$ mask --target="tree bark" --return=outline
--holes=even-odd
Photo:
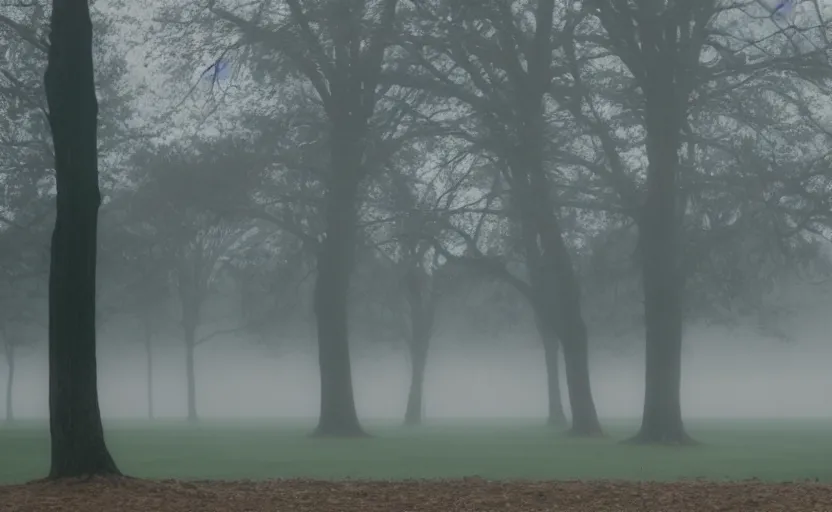
[[[15,373],[15,366],[16,362],[15,357],[15,350],[14,345],[9,342],[5,337],[5,331],[3,334],[5,346],[5,354],[8,370],[6,383],[5,406],[5,418],[8,423],[14,422],[13,397],[13,388]]]
[[[325,237],[320,246],[317,259],[318,274],[314,292],[314,299],[318,338],[321,387],[320,418],[313,435],[323,437],[362,437],[366,435],[359,422],[355,406],[351,369],[348,334],[348,297],[351,275],[354,265],[357,223],[357,196],[361,173],[360,164],[361,152],[347,122],[345,127],[334,121],[331,155],[331,174],[328,181],[328,186],[325,219],[326,224]]]
[[[44,80],[54,147],[57,196],[57,214],[52,238],[49,286],[49,396],[51,451],[50,479],[99,475],[115,475],[120,474],[105,444],[97,390],[96,332],[96,271],[98,210],[101,200],[98,182],[97,141],[97,122],[98,106],[95,93],[92,51],[92,24],[87,0],[53,0],[48,64]]]
[[[559,365],[559,353],[560,343],[557,336],[549,326],[536,315],[535,316],[537,329],[540,336],[544,352],[547,377],[547,425],[560,428],[564,427],[568,424],[563,405],[560,386]]]

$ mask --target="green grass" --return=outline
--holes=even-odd
[[[832,420],[714,421],[689,422],[689,432],[704,444],[696,447],[649,447],[625,445],[616,442],[635,431],[636,422],[605,422],[609,438],[598,440],[576,440],[529,423],[491,422],[478,424],[451,422],[410,430],[387,424],[366,422],[374,438],[353,440],[323,440],[307,438],[311,424],[280,422],[206,422],[195,427],[176,422],[152,423],[108,423],[107,442],[120,468],[132,476],[155,478],[211,479],[255,479],[288,477],[397,479],[478,476],[496,479],[620,479],[673,480],[689,478],[726,479],[756,478],[775,481],[815,479],[832,483]],[[44,476],[48,468],[49,446],[48,432],[44,425],[0,426],[0,484],[20,482]]]

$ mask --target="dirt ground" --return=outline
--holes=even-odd
[[[724,483],[689,482],[672,484],[611,482],[499,482],[473,478],[464,480],[385,482],[288,480],[263,482],[194,482],[96,479],[84,482],[75,481],[54,483],[44,482],[0,487],[0,511],[7,512],[266,512],[492,512],[534,512],[538,511],[577,512],[636,512],[781,511],[796,512],[801,511],[832,512],[832,485],[806,484],[765,484],[758,482]]]

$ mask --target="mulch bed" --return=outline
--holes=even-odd
[[[0,511],[29,512],[327,512],[492,512],[535,512],[540,511],[573,512],[637,512],[780,511],[797,512],[801,511],[832,512],[832,486],[813,483],[768,484],[756,481],[731,483],[713,483],[698,481],[671,483],[606,482],[602,481],[506,482],[470,478],[454,480],[385,482],[289,480],[257,482],[200,481],[196,482],[125,479],[96,479],[84,481],[39,482],[12,486],[0,486]]]

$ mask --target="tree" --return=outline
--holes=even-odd
[[[501,223],[485,221],[489,214],[484,213],[473,223],[476,227],[470,231],[452,223],[444,236],[444,241],[433,239],[434,248],[456,268],[453,272],[470,280],[477,279],[481,285],[475,288],[474,295],[496,295],[504,300],[492,300],[503,314],[510,310],[514,304],[513,296],[502,291],[501,286],[509,286],[520,300],[531,307],[534,326],[543,345],[547,380],[547,425],[560,428],[568,425],[562,402],[559,363],[559,339],[551,324],[538,315],[534,303],[534,298],[525,268],[523,251],[514,248],[516,242],[511,235],[503,232],[504,226],[513,224],[507,219],[503,218]],[[458,243],[463,247],[461,255],[451,252],[448,247]],[[504,317],[496,322],[505,325]],[[497,326],[488,326],[492,330]]]
[[[45,208],[44,199],[38,196],[37,187],[32,187],[22,178],[17,181],[17,186],[8,187],[6,206],[10,213],[6,224],[0,227],[0,283],[0,346],[8,368],[6,383],[6,420],[13,421],[13,391],[17,359],[31,346],[44,339],[40,330],[47,328],[46,315],[48,254],[45,250],[48,243],[48,225],[42,212]],[[26,174],[25,170],[21,170],[21,174]]]
[[[392,333],[392,338],[403,340],[407,348],[411,369],[410,383],[404,418],[404,426],[415,426],[423,424],[424,398],[424,382],[430,344],[434,333],[436,312],[443,291],[437,274],[443,272],[439,261],[440,253],[433,249],[430,241],[423,238],[419,212],[411,210],[410,215],[396,227],[396,236],[374,252],[376,258],[365,258],[367,265],[361,281],[366,295],[356,301],[374,310],[365,322],[373,324],[372,330],[387,334]]]
[[[717,106],[731,112],[737,91],[756,82],[768,88],[769,71],[818,76],[820,67],[828,67],[821,47],[795,55],[772,54],[767,47],[771,38],[731,34],[728,25],[718,26],[716,20],[736,13],[747,21],[751,18],[740,3],[724,5],[715,1],[640,1],[626,3],[595,0],[587,5],[607,34],[601,46],[615,55],[632,78],[630,85],[641,95],[628,98],[626,110],[639,116],[645,135],[645,151],[648,163],[642,199],[633,200],[632,184],[618,188],[618,193],[629,203],[639,229],[639,253],[643,285],[646,337],[646,383],[642,426],[632,441],[642,443],[688,443],[692,441],[684,429],[680,402],[683,301],[685,282],[682,221],[690,208],[689,187],[696,184],[696,179],[680,161],[680,150],[695,154],[697,145],[713,146],[719,142],[696,137],[702,133],[693,112]],[[745,128],[749,117],[743,112],[733,117]],[[717,58],[705,62],[706,51]],[[606,154],[615,163],[614,150]]]
[[[145,353],[147,375],[146,380],[147,413],[149,419],[154,419],[154,384],[153,345],[154,339],[159,333],[159,320],[166,315],[169,295],[169,276],[163,250],[157,247],[152,246],[136,251],[131,259],[138,265],[137,278],[127,290],[132,296],[133,309],[140,326],[141,340]]]
[[[547,370],[556,378],[558,341],[563,345],[570,399],[573,414],[572,435],[596,436],[602,433],[592,395],[588,367],[587,329],[581,313],[580,287],[553,199],[556,186],[547,168],[549,129],[547,125],[547,102],[553,79],[560,72],[553,61],[553,53],[562,43],[564,36],[581,18],[564,9],[564,27],[553,24],[558,8],[556,0],[540,0],[516,13],[504,2],[483,2],[470,6],[460,3],[418,2],[412,34],[404,36],[402,43],[408,53],[407,71],[390,74],[385,80],[403,86],[427,90],[445,96],[473,114],[476,124],[470,133],[476,142],[497,158],[495,186],[505,191],[506,209],[519,225],[531,299],[546,351]],[[524,22],[530,17],[534,19],[533,25]],[[456,78],[464,74],[464,81]]]
[[[305,10],[298,0],[289,0],[290,21],[283,30],[271,30],[209,4],[209,8],[220,18],[235,26],[251,39],[289,57],[296,68],[313,86],[321,101],[328,120],[330,159],[328,173],[324,179],[326,186],[324,213],[325,234],[317,255],[317,276],[314,302],[317,321],[321,386],[321,406],[319,422],[315,432],[318,436],[365,436],[355,410],[348,342],[347,300],[355,250],[361,185],[369,169],[363,163],[368,132],[379,96],[378,80],[394,28],[398,0],[365,1],[350,3],[332,1],[308,2]]]
[[[265,344],[273,344],[280,348],[287,339],[304,339],[314,322],[311,305],[312,289],[310,276],[314,270],[309,252],[301,239],[274,228],[267,222],[255,222],[259,230],[246,241],[245,245],[237,250],[224,265],[224,270],[238,285],[240,292],[240,310],[242,321],[241,331],[253,336]]]
[[[422,423],[424,377],[429,347],[434,328],[435,313],[439,296],[439,288],[435,274],[439,269],[438,258],[439,253],[434,251],[432,257],[428,252],[431,248],[429,242],[414,242],[407,240],[403,245],[404,253],[401,261],[402,283],[408,308],[410,328],[406,338],[411,360],[411,381],[404,421],[405,425],[414,426]]]
[[[246,170],[258,168],[260,155],[243,141],[231,138],[211,141],[195,141],[190,148],[164,147],[138,153],[133,156],[140,188],[130,199],[128,229],[156,251],[154,256],[171,275],[180,309],[184,347],[187,390],[187,416],[190,421],[198,420],[195,352],[197,347],[221,335],[236,332],[236,328],[220,328],[206,334],[198,333],[203,321],[202,310],[211,293],[220,269],[229,253],[251,229],[251,224],[226,219],[210,209],[210,204],[223,205],[225,199],[233,204],[238,197],[247,193]],[[135,289],[134,304],[140,309],[148,305],[141,302],[159,294],[165,276],[155,275],[156,284],[145,290]],[[143,256],[135,251],[130,258],[138,259]],[[229,172],[235,168],[241,171],[236,174]]]
[[[116,317],[137,321],[138,340],[144,350],[147,378],[146,398],[148,418],[154,419],[154,398],[153,343],[160,330],[167,327],[173,319],[170,301],[170,276],[172,267],[169,252],[161,237],[154,237],[152,231],[136,229],[130,210],[136,190],[113,195],[107,205],[102,208],[99,231],[100,244],[99,255],[99,280],[100,286],[98,315],[99,321],[99,340],[104,320]],[[120,339],[124,339],[122,322],[119,326]]]
[[[57,214],[52,238],[49,289],[49,345],[51,464],[49,479],[95,475],[116,475],[120,473],[105,444],[98,399],[95,318],[97,219],[101,198],[98,182],[97,129],[98,103],[96,99],[92,47],[93,34],[88,2],[84,0],[53,0],[48,63],[44,81],[49,111],[49,121],[53,137],[57,194]]]
[[[2,343],[2,352],[7,365],[7,371],[5,395],[5,418],[8,423],[14,421],[13,391],[17,360],[24,350],[40,340],[40,329],[46,325],[40,323],[46,298],[42,277],[45,277],[39,269],[32,273],[19,273],[19,267],[12,273],[7,266],[4,270],[0,316],[0,343]]]

